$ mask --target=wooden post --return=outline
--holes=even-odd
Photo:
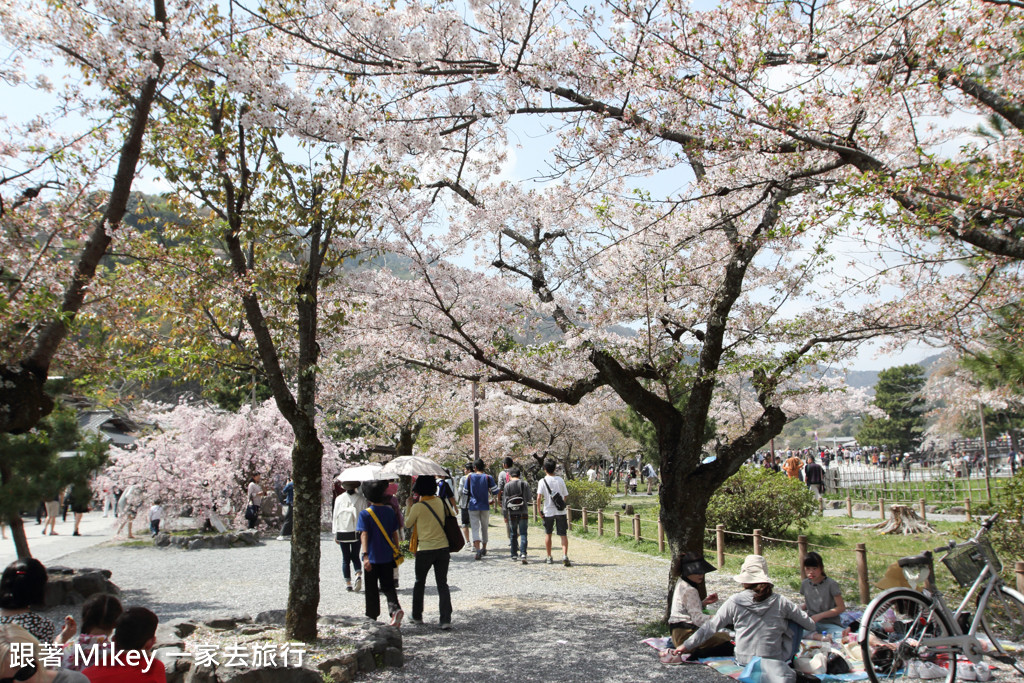
[[[964,500],[964,504],[966,517],[966,520],[969,524],[972,520],[971,505],[971,500],[969,497]]]
[[[573,521],[572,509],[570,507],[566,507],[567,525],[570,529]]]
[[[919,513],[923,521],[926,519],[926,500],[922,497],[919,501]]]
[[[658,543],[659,553],[664,553],[665,549],[665,542],[664,527],[662,522],[659,518],[658,525]]]
[[[1016,586],[1018,592],[1024,591],[1024,562],[1018,560],[1015,564]]]
[[[582,530],[587,533],[588,530],[588,512],[586,508],[582,508],[581,512],[582,524]]]
[[[719,523],[716,527],[716,543],[717,561],[718,569],[723,569],[725,564],[725,526]]]
[[[639,514],[635,514],[633,519],[634,533],[634,540],[638,543],[641,539],[641,520]]]
[[[614,534],[617,539],[620,535],[621,531],[621,521],[620,514],[617,510],[614,514]]]
[[[604,531],[604,519],[603,510],[598,510],[598,522],[597,520],[598,527],[598,535],[603,537]]]
[[[883,497],[879,497],[878,501],[879,507],[880,517],[883,521],[886,519],[885,510],[885,500]]]
[[[824,516],[825,506],[825,500],[823,496],[818,499],[819,505],[819,513],[823,516]]]
[[[868,576],[866,543],[858,543],[856,546],[856,565],[860,597],[860,602],[865,605],[870,602],[870,594]]]
[[[852,499],[850,495],[847,495],[846,500],[847,516],[852,518],[853,514]]]
[[[755,529],[753,532],[753,555],[762,555],[762,529]]]
[[[798,574],[803,578],[803,571],[804,561],[807,555],[808,547],[807,535],[798,535],[797,543],[798,549]]]

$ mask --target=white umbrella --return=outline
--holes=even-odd
[[[448,476],[446,470],[439,464],[427,458],[420,456],[399,456],[390,461],[383,467],[382,474],[411,476],[434,475]]]
[[[382,479],[396,479],[397,475],[390,476],[386,473],[382,472],[383,466],[376,462],[367,464],[349,467],[342,471],[334,480],[341,482],[349,481],[358,482]]]

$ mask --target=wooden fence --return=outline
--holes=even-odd
[[[839,552],[854,552],[859,601],[865,605],[870,601],[872,585],[868,575],[868,551],[865,543],[858,543],[852,551],[808,543],[806,535],[799,535],[796,541],[766,537],[758,528],[752,533],[730,532],[722,525],[718,525],[713,529],[704,529],[709,533],[713,532],[715,536],[715,552],[717,568],[722,569],[726,564],[726,535],[750,538],[753,546],[752,554],[761,555],[765,541],[794,546],[796,553],[795,568],[802,574],[803,561],[810,549],[820,549],[832,554]],[[643,520],[639,514],[624,515],[617,511],[612,514],[610,521],[602,509],[595,512],[584,509],[566,508],[568,525],[588,532],[594,527],[598,536],[612,535],[616,538],[629,537],[635,541],[656,543],[660,554],[667,553],[663,523],[659,520]],[[1015,565],[1016,588],[1024,593],[1024,561],[1017,561]],[[653,536],[643,536],[643,524],[656,527]],[[900,556],[875,552],[876,556],[891,558],[894,563]],[[880,517],[885,519],[885,507],[880,500]],[[534,522],[539,521],[539,512],[534,507]],[[920,500],[920,513],[924,513],[924,501]],[[851,500],[847,498],[847,507],[851,509]],[[611,520],[611,531],[606,527]]]

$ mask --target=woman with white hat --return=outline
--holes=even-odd
[[[793,645],[790,621],[810,631],[816,627],[811,618],[789,599],[773,593],[773,584],[767,573],[767,564],[763,557],[749,554],[744,561],[739,574],[733,578],[746,589],[729,598],[712,618],[705,623],[676,650],[682,654],[691,652],[700,646],[713,634],[730,625],[735,629],[735,652],[737,663],[744,667],[754,656],[762,659],[762,683],[791,683],[796,680],[796,674],[789,664],[793,655]]]

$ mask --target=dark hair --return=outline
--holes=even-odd
[[[517,478],[521,476],[521,472],[519,467],[515,466],[510,466],[508,473],[510,477],[517,477]]]
[[[742,584],[744,588],[752,591],[754,595],[754,601],[759,603],[769,598],[773,592],[772,584],[768,583],[759,583],[757,584]]]
[[[543,467],[544,471],[548,474],[554,474],[556,466],[556,461],[552,458],[547,458],[544,462]]]
[[[43,604],[45,600],[45,588],[48,577],[45,566],[38,560],[34,558],[23,558],[13,562],[4,569],[0,582],[0,608],[9,609],[21,609]]]
[[[362,483],[360,488],[362,493],[370,503],[375,503],[379,504],[383,502],[386,490],[389,484],[387,480],[370,480]]]
[[[96,593],[89,597],[82,606],[82,621],[80,632],[86,634],[94,628],[98,628],[105,631],[109,631],[115,627],[118,619],[123,614],[123,607],[119,599],[113,595],[102,593]]]
[[[470,473],[473,469],[473,463],[469,462],[466,462],[464,466],[464,471],[470,471]]]
[[[803,567],[816,567],[821,569],[823,577],[825,575],[823,559],[819,553],[812,551],[807,553],[803,562]]]
[[[437,490],[437,482],[435,478],[431,476],[418,476],[413,486],[413,491],[422,496],[436,495]]]
[[[113,636],[113,640],[118,649],[124,651],[143,650],[147,642],[155,636],[159,620],[155,613],[144,607],[130,607],[124,611],[117,621]]]
[[[486,466],[484,462],[481,458],[477,458],[474,462],[474,467],[476,471],[481,472],[485,472]]]
[[[506,456],[503,461],[504,466],[507,470],[507,468],[511,468],[513,466],[514,462],[512,458],[508,456]]]

